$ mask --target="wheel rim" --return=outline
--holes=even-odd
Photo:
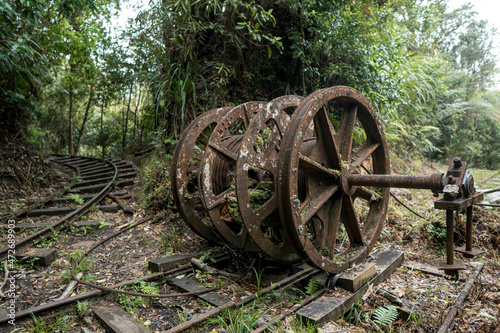
[[[250,251],[260,250],[251,239],[243,225],[242,221],[235,218],[230,212],[238,213],[239,209],[232,186],[234,170],[237,160],[237,152],[241,143],[242,136],[240,131],[245,131],[254,115],[267,104],[263,102],[249,102],[238,106],[229,111],[219,122],[211,135],[201,164],[200,185],[202,189],[202,201],[216,229],[228,242],[237,247]],[[219,186],[221,177],[231,177],[226,179],[223,186]]]
[[[240,147],[240,151],[236,165],[236,193],[240,212],[244,225],[252,239],[264,252],[277,259],[289,261],[293,261],[299,258],[289,243],[284,232],[279,218],[277,192],[278,188],[277,182],[278,176],[278,157],[283,135],[291,117],[284,110],[288,108],[296,108],[304,97],[290,95],[275,99],[268,103],[265,108],[260,111],[255,115],[246,131]]]
[[[170,174],[173,197],[179,212],[187,225],[198,235],[212,242],[222,242],[221,236],[217,233],[204,209],[202,209],[199,187],[199,169],[202,158],[204,154],[204,147],[199,147],[199,141],[205,137],[207,141],[211,133],[210,129],[232,109],[231,107],[225,107],[208,111],[196,118],[184,131],[177,143],[173,158]]]
[[[389,189],[373,189],[362,187],[350,187],[346,177],[351,173],[364,173],[389,174],[390,170],[387,146],[382,128],[370,103],[357,91],[348,87],[334,87],[318,91],[307,97],[294,114],[285,134],[280,155],[278,176],[279,186],[278,197],[283,226],[292,245],[302,258],[310,259],[312,263],[326,271],[333,273],[340,273],[356,262],[364,260],[375,244],[381,231],[389,199]],[[305,142],[312,142],[304,136],[313,125],[316,139],[314,146],[307,155],[303,155]],[[304,177],[305,188],[299,189],[299,180]],[[362,136],[365,132],[364,140],[359,140]]]

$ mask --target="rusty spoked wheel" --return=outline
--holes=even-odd
[[[285,231],[292,246],[302,258],[307,259],[320,268],[331,273],[340,273],[356,262],[363,260],[369,253],[377,241],[383,225],[389,199],[389,188],[351,187],[347,180],[349,173],[361,173],[390,174],[390,168],[387,146],[382,128],[377,119],[374,109],[363,95],[354,89],[341,86],[320,90],[307,97],[294,114],[284,136],[279,160],[278,175],[279,188],[278,195],[280,213]],[[314,129],[315,141],[305,137],[312,125]],[[304,148],[312,143],[314,147]]]
[[[282,139],[286,128],[290,120],[289,113],[293,113],[304,97],[289,95],[272,100],[260,111],[254,116],[244,135],[242,140],[236,165],[236,194],[242,221],[252,239],[264,252],[277,259],[291,261],[299,259],[297,255],[289,243],[283,230],[278,211],[277,187],[278,171],[278,158]]]
[[[255,114],[267,104],[263,102],[249,102],[233,108],[219,121],[210,137],[201,165],[200,183],[203,204],[219,234],[231,244],[239,248],[250,251],[259,251],[258,247],[251,239],[242,223],[235,192],[235,181],[234,172],[242,137]]]
[[[173,198],[180,213],[187,225],[196,233],[200,236],[212,242],[221,242],[222,238],[217,233],[205,211],[202,205],[198,180],[200,171],[200,164],[206,149],[206,145],[214,128],[217,124],[232,107],[225,107],[211,110],[197,117],[184,131],[178,142],[174,154],[170,174]]]

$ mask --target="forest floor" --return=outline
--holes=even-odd
[[[138,205],[143,196],[140,183],[129,189],[131,196],[126,203],[137,210],[134,216],[93,211],[82,219],[99,221],[99,227],[69,227],[38,241],[34,246],[58,248],[58,259],[51,265],[43,269],[32,263],[17,265],[17,311],[52,301],[59,297],[70,281],[70,263],[76,252],[115,232],[117,227],[147,217],[155,218],[128,231],[100,246],[81,262],[85,280],[106,286],[146,274],[150,260],[180,253],[229,251],[232,265],[228,268],[233,274],[249,269],[253,258],[257,258],[257,263],[241,281],[235,282],[232,278],[207,274],[195,269],[185,274],[208,286],[220,287],[219,294],[235,300],[255,292],[256,288],[265,287],[274,276],[289,272],[285,266],[270,267],[257,253],[241,253],[233,249],[214,247],[193,233],[185,224],[172,204],[169,192],[162,193],[145,208]],[[444,212],[433,209],[434,199],[429,191],[415,190],[393,190],[394,195],[425,218],[419,218],[392,199],[381,236],[371,255],[389,249],[404,252],[406,262],[376,288],[369,289],[362,301],[356,304],[339,320],[325,323],[317,327],[310,327],[289,316],[274,332],[376,332],[381,331],[406,332],[433,332],[438,330],[449,309],[456,301],[465,284],[464,279],[458,281],[428,274],[415,268],[416,264],[434,265],[445,256],[444,227]],[[91,311],[96,306],[121,306],[154,332],[168,329],[207,309],[207,304],[195,298],[151,298],[133,297],[112,293],[107,295],[85,300],[33,319],[18,319],[18,332],[76,332],[105,332]],[[500,210],[474,207],[474,246],[487,252],[476,259],[465,259],[459,253],[455,256],[463,260],[469,269],[460,275],[465,278],[472,272],[476,263],[482,261],[485,265],[465,303],[458,311],[455,332],[494,332],[500,324]],[[249,306],[219,315],[191,331],[196,332],[237,332],[234,321],[256,326],[261,319],[269,319],[306,295],[298,287],[258,299]],[[378,327],[374,318],[376,310],[391,304],[376,292],[378,288],[382,288],[413,304],[413,313],[408,320],[397,319],[388,327]],[[0,214],[36,200],[36,193],[42,198],[54,190],[61,180],[53,179],[43,191],[25,189],[17,195],[4,191]],[[401,161],[394,172],[409,174],[430,174],[437,171],[444,172],[448,166]],[[128,290],[150,293],[168,293],[179,291],[164,279],[153,282],[137,283]],[[481,188],[495,187],[500,180],[498,175],[481,184],[482,181],[495,174],[492,170],[471,170]],[[464,219],[462,215],[455,231],[456,246],[464,244]],[[168,164],[159,164],[159,174],[167,174]],[[77,294],[90,289],[80,285],[72,293]],[[0,331],[10,332],[12,327],[2,324]],[[8,305],[3,298],[0,302],[0,310]],[[3,280],[4,272],[0,270],[0,284]],[[169,184],[157,184],[165,190]],[[135,160],[136,167],[141,167],[140,160]],[[23,230],[16,237],[23,237]],[[0,234],[3,243],[5,234]]]

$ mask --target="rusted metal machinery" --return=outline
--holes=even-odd
[[[390,187],[429,189],[437,196],[443,193],[443,198],[435,202],[435,208],[446,210],[447,234],[447,261],[439,266],[450,274],[465,268],[461,262],[454,259],[453,244],[453,212],[467,210],[466,247],[460,251],[468,257],[479,253],[472,249],[472,205],[482,199],[484,195],[475,192],[474,181],[465,163],[457,157],[452,161],[446,174],[439,173],[428,176],[391,175],[388,149],[384,133],[373,107],[362,94],[350,87],[339,86],[319,90],[305,98],[291,95],[278,98],[268,103],[250,102],[234,107],[221,108],[209,111],[194,120],[181,136],[174,154],[171,173],[173,195],[180,214],[193,231],[212,242],[226,242],[245,250],[261,250],[273,257],[284,261],[305,260],[328,272],[337,274],[366,258],[378,240],[387,210]]]

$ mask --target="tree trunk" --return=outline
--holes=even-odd
[[[69,155],[74,155],[73,144],[73,136],[72,138],[73,132],[73,91],[71,87],[69,90],[69,118],[68,139],[68,151]]]
[[[135,108],[134,117],[134,122],[133,137],[133,141],[135,144],[136,135],[138,124],[138,112],[139,106],[141,102],[142,94],[142,88],[140,88],[139,91],[138,101]]]
[[[79,151],[81,139],[84,129],[88,116],[89,111],[91,103],[91,99],[92,99],[95,88],[94,86],[91,86],[90,92],[87,104],[85,111],[84,116],[79,132],[78,138],[76,144],[76,150],[75,148],[77,155],[79,152]]]
[[[133,89],[133,83],[130,88],[129,95],[129,100],[127,106],[127,108],[125,114],[125,118],[123,131],[122,146],[122,151],[125,150],[126,137],[128,124],[129,114],[130,111],[131,97]]]
[[[101,112],[100,131],[100,141],[102,148],[102,159],[104,159],[105,155],[105,148],[103,132],[103,117],[105,104],[104,95],[102,95],[102,101]]]

